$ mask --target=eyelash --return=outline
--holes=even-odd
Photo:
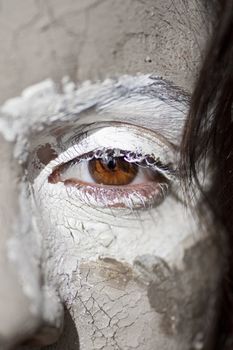
[[[153,154],[149,155],[150,154],[143,155],[137,152],[127,151],[119,149],[108,149],[102,148],[104,149],[99,149],[86,153],[54,168],[56,169],[64,170],[73,165],[78,164],[82,161],[90,161],[94,159],[99,159],[103,160],[109,157],[114,157],[112,158],[121,157],[126,161],[130,163],[133,163],[143,168],[151,169],[158,172],[169,180],[173,180],[176,176],[176,172],[173,168],[171,164],[164,165],[158,157],[156,158]],[[52,176],[54,172],[49,176],[48,180],[52,182]]]

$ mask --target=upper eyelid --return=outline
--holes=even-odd
[[[141,132],[141,133],[145,132],[146,135],[149,132],[151,132],[156,136],[159,141],[175,151],[179,150],[178,149],[178,146],[170,141],[160,133],[153,129],[140,125],[136,122],[132,123],[113,120],[104,121],[103,119],[103,121],[95,122],[87,124],[83,124],[78,127],[74,135],[70,137],[68,142],[71,144],[75,145],[82,141],[87,135],[87,134],[92,132],[99,128],[100,129],[106,127],[114,126],[117,127],[121,127],[127,126],[134,129],[138,128]]]
[[[71,139],[68,135],[65,142],[61,139],[58,145],[54,141],[51,145],[47,141],[46,145],[52,148],[52,153],[51,151],[52,158],[39,170],[33,169],[33,159],[37,158],[40,151],[42,151],[42,155],[40,155],[43,159],[43,149],[47,149],[42,145],[36,149],[34,155],[31,152],[31,161],[28,166],[31,167],[31,182],[39,173],[39,172],[45,168],[46,173],[49,174],[55,167],[72,159],[88,151],[85,146],[80,148],[80,144],[85,143],[86,136],[92,137],[92,134],[95,135],[96,130],[116,130],[127,131],[134,139],[136,134],[138,135],[137,141],[142,147],[144,153],[152,153],[151,146],[145,151],[145,143],[148,144],[147,139],[151,145],[153,139],[153,147],[156,146],[157,151],[152,152],[158,157],[160,157],[163,164],[173,163],[174,156],[177,152],[174,146],[156,132],[140,127],[137,125],[132,125],[127,123],[111,122],[104,122],[102,123],[92,123],[88,125],[83,125],[79,128],[73,131],[74,135]],[[117,147],[110,142],[110,148],[119,148],[119,143],[117,140]],[[131,145],[129,150],[135,150],[135,148]],[[167,156],[169,156],[169,161],[166,161]],[[99,146],[94,145],[94,149]],[[102,144],[101,148],[104,147]]]
[[[31,129],[30,135],[28,138],[29,149],[30,155],[45,147],[45,145],[52,145],[54,150],[58,155],[63,152],[68,148],[68,145],[76,145],[85,137],[87,133],[97,128],[107,127],[111,125],[113,126],[128,125],[129,127],[138,128],[143,132],[147,133],[149,130],[155,134],[160,141],[176,152],[179,150],[179,146],[171,140],[165,136],[161,130],[155,130],[152,125],[146,125],[139,122],[144,119],[144,111],[141,112],[142,119],[130,121],[125,120],[115,120],[116,114],[110,118],[106,118],[103,110],[96,121],[96,116],[100,113],[92,109],[90,117],[86,121],[86,117],[81,114],[76,116],[74,114],[70,120],[68,115],[67,119],[55,120],[51,125],[47,125],[40,131],[36,130],[36,132]],[[119,114],[120,118],[124,116],[124,112],[120,111]],[[153,119],[156,120],[156,115],[153,114]],[[40,143],[42,139],[44,143]]]
[[[175,145],[171,143],[165,138],[160,134],[150,129],[139,126],[137,124],[133,124],[111,121],[107,121],[109,122],[93,123],[82,126],[82,131],[81,133],[77,130],[74,131],[74,135],[70,137],[66,140],[65,144],[71,145],[71,147],[77,148],[82,141],[91,136],[95,137],[95,133],[99,131],[106,130],[114,127],[116,131],[122,133],[123,128],[127,128],[133,135],[137,131],[139,138],[145,137],[145,141],[151,134],[157,145],[160,145],[160,147],[165,147],[172,152],[177,152],[177,149]],[[63,146],[62,148],[64,148],[64,144]]]

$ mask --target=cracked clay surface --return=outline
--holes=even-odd
[[[146,350],[154,348],[153,337],[158,331],[166,334],[167,340],[160,349],[175,349],[172,339],[179,339],[179,343],[182,349],[182,340],[189,338],[190,345],[189,350],[195,350],[195,337],[205,333],[208,323],[208,319],[212,318],[216,302],[214,289],[206,288],[207,283],[215,287],[218,274],[213,274],[213,279],[210,283],[207,272],[211,269],[209,257],[206,252],[211,251],[215,259],[218,252],[213,247],[214,242],[210,239],[199,243],[185,252],[183,269],[171,268],[161,259],[150,256],[141,256],[136,259],[133,267],[108,258],[102,259],[96,262],[83,264],[79,270],[80,276],[74,271],[71,283],[75,283],[78,291],[70,302],[70,311],[72,316],[79,315],[75,321],[79,331],[79,337],[69,313],[66,313],[65,334],[69,340],[66,344],[66,350],[90,349],[107,350],[122,350],[141,349]],[[57,345],[46,347],[47,350],[59,350],[64,349],[64,334]],[[154,317],[155,313],[160,316],[158,323],[158,316]],[[188,284],[190,288],[187,295],[187,288]],[[194,281],[198,279],[198,284]],[[34,348],[30,350],[40,350]]]

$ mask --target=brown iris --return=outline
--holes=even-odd
[[[136,176],[138,172],[138,167],[136,164],[130,163],[124,160],[123,157],[110,157],[106,160],[100,159],[94,159],[90,161],[88,165],[89,167],[89,171],[94,181],[99,184],[108,185],[114,185],[118,186],[123,185],[127,185],[133,181]]]

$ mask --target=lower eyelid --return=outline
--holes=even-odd
[[[144,209],[157,206],[162,202],[168,193],[169,189],[169,184],[166,182],[149,182],[145,184],[140,184],[116,187],[96,185],[94,186],[86,184],[79,184],[75,183],[71,180],[66,180],[64,183],[70,196],[75,195],[75,197],[89,206],[99,207],[106,208],[128,208],[132,210],[137,209]],[[75,193],[73,192],[75,189]]]
[[[66,179],[62,180],[55,170],[54,178],[50,177],[49,182],[50,184],[63,183],[70,198],[73,198],[89,206],[105,208],[119,208],[140,209],[145,209],[159,205],[164,199],[168,193],[169,189],[169,183],[162,175],[158,174],[155,177],[153,181],[141,182],[138,180],[126,186],[111,186],[96,184],[92,184],[80,181],[78,182],[74,179]]]

